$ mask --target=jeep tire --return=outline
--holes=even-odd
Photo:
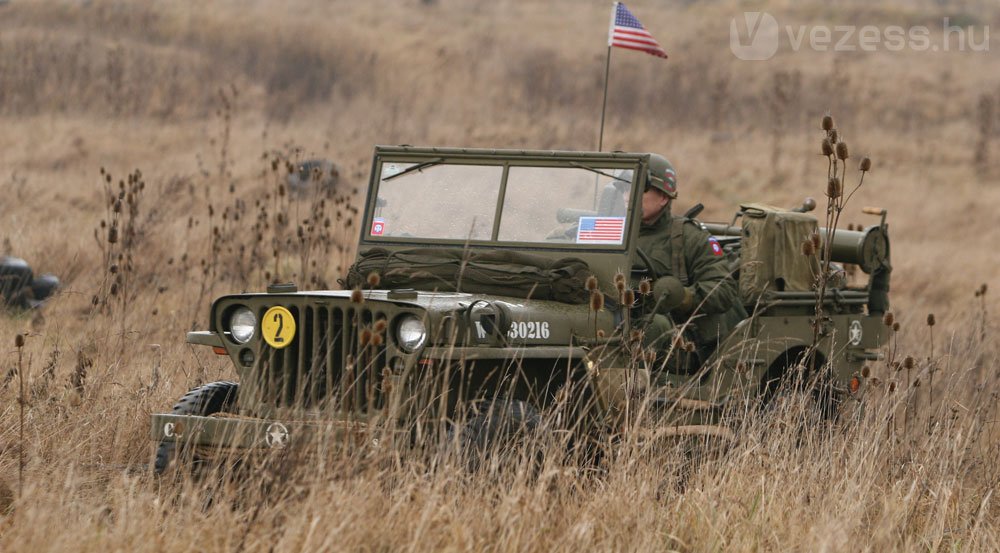
[[[235,405],[238,388],[238,383],[226,381],[218,381],[195,388],[186,393],[172,408],[171,414],[180,415],[206,416],[227,411]],[[176,459],[180,458],[184,452],[185,444],[171,441],[163,440],[158,445],[154,462],[154,474],[162,475]],[[194,458],[195,464],[199,461]]]

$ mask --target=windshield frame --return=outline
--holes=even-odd
[[[546,250],[573,252],[630,252],[641,221],[641,192],[645,184],[649,154],[614,152],[577,152],[422,148],[377,146],[373,162],[359,244],[371,246],[412,245],[435,245],[461,247],[474,247]],[[502,241],[498,239],[502,223],[509,174],[512,167],[581,169],[599,173],[612,173],[620,169],[633,169],[627,208],[626,226],[621,244],[583,244],[570,242]],[[382,176],[383,164],[390,163],[422,164],[429,163],[426,170],[433,171],[435,167],[448,164],[493,166],[502,168],[489,240],[386,236],[371,235],[378,208],[377,202],[379,186],[386,180]]]

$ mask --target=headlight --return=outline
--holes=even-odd
[[[412,353],[421,347],[424,343],[426,339],[426,328],[421,319],[413,315],[405,315],[400,320],[396,328],[396,333],[397,341],[401,348],[408,353]]]
[[[244,344],[253,338],[257,321],[255,316],[249,308],[241,306],[232,311],[229,318],[229,329],[232,337],[238,344]]]

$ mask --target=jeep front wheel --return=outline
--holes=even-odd
[[[192,389],[179,400],[173,407],[171,413],[175,415],[208,416],[216,413],[228,411],[235,405],[238,388],[238,383],[225,381],[218,381]],[[163,474],[176,459],[180,458],[184,452],[185,444],[172,441],[163,440],[158,444],[154,464],[154,474],[159,475]]]

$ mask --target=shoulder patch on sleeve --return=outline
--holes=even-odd
[[[714,236],[710,236],[708,240],[709,243],[714,256],[722,256],[724,252],[721,246],[718,241]]]

